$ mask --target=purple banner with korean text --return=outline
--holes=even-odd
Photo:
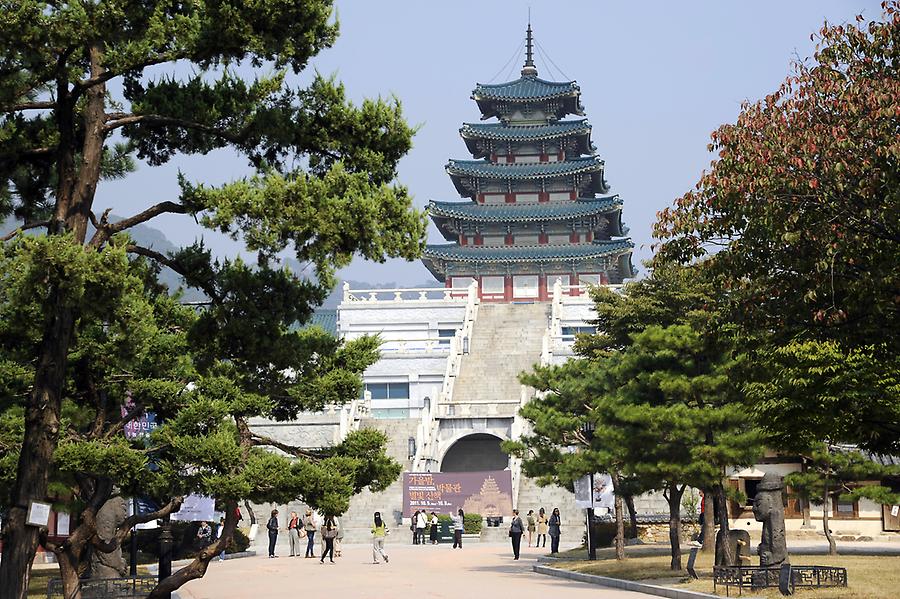
[[[512,516],[512,495],[511,474],[509,470],[499,471],[431,473],[403,473],[403,517],[410,517],[417,509],[440,514],[455,514],[460,507],[466,513],[477,513],[484,517],[495,516]]]

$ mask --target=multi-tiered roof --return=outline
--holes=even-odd
[[[459,194],[470,199],[465,202],[430,202],[429,213],[439,231],[451,244],[427,246],[423,260],[431,272],[449,287],[460,287],[473,278],[479,281],[483,298],[499,300],[544,299],[557,277],[566,282],[617,283],[632,275],[630,240],[621,238],[627,232],[621,221],[622,202],[617,195],[609,195],[602,162],[591,142],[591,126],[585,118],[566,120],[569,115],[584,116],[577,82],[553,82],[538,78],[532,55],[532,33],[530,24],[527,31],[526,60],[519,79],[501,84],[478,84],[472,94],[485,120],[496,118],[496,123],[465,123],[459,131],[473,160],[450,160],[445,168]]]

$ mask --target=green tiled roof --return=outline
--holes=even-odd
[[[609,241],[598,241],[590,244],[572,245],[504,246],[499,247],[479,246],[460,246],[456,244],[427,245],[424,254],[425,259],[453,261],[487,263],[544,262],[563,262],[574,259],[585,259],[598,258],[616,255],[627,251],[635,246],[630,239]]]
[[[316,325],[333,335],[337,336],[337,309],[316,309],[306,326],[311,326]]]
[[[468,176],[515,180],[536,179],[594,171],[601,171],[604,164],[603,160],[597,156],[586,156],[558,162],[523,164],[496,164],[486,160],[450,160],[446,166],[447,172],[452,176]]]
[[[567,96],[577,95],[580,90],[575,81],[565,82],[551,82],[536,77],[526,76],[514,81],[498,84],[477,84],[472,93],[472,97],[477,100],[483,99],[504,100],[521,100],[525,101],[546,100]]]
[[[621,208],[622,202],[618,195],[601,198],[584,198],[574,201],[541,203],[537,204],[483,205],[472,202],[445,202],[431,201],[428,208],[430,215],[457,218],[478,222],[504,222],[565,220],[608,212]]]
[[[561,121],[549,124],[529,125],[508,125],[501,123],[464,123],[460,131],[463,138],[488,139],[502,141],[521,141],[550,139],[579,134],[589,134],[592,129],[586,118],[574,121]]]

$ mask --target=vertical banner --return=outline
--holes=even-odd
[[[510,516],[512,512],[512,495],[511,474],[509,470],[499,471],[440,473],[403,473],[403,516],[408,517],[418,510],[432,511],[444,514],[455,514],[460,507],[466,513],[476,513],[486,517]]]
[[[612,480],[610,474],[595,474],[591,475],[586,475],[574,482],[574,487],[576,503],[580,508],[585,509],[613,508],[614,504],[614,496]]]

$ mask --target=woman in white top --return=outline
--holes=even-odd
[[[464,511],[460,508],[455,516],[453,516],[454,536],[454,541],[453,548],[462,548],[462,537],[464,526]]]
[[[423,546],[425,542],[425,530],[427,523],[426,515],[424,510],[418,512],[416,519],[415,526],[415,531],[417,536],[418,542]]]

